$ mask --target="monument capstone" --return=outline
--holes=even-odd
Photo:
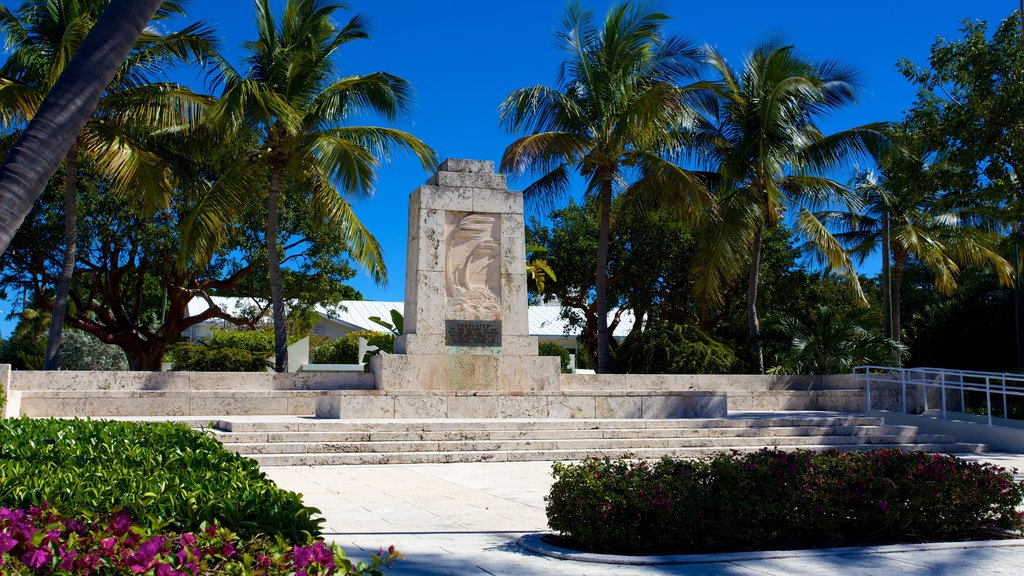
[[[537,340],[528,333],[528,308],[525,259],[525,235],[522,193],[506,189],[505,176],[494,173],[493,162],[450,159],[441,164],[438,172],[410,195],[404,319],[405,334],[395,341],[395,355],[375,356],[370,363],[378,390],[502,390],[509,391],[556,390],[559,386],[559,358],[538,356]]]

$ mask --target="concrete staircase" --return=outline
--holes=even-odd
[[[725,418],[641,420],[637,419],[518,419],[512,418],[405,420],[383,419],[370,420],[262,419],[219,419],[212,432],[227,448],[267,466],[440,463],[494,461],[579,460],[594,456],[620,458],[701,457],[724,451],[755,451],[763,447],[820,451],[829,449],[856,450],[884,447],[951,453],[985,452],[985,445],[955,442],[951,436],[919,434],[913,426],[885,426],[880,418],[828,413],[775,413],[739,413]]]

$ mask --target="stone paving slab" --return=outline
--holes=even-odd
[[[304,493],[306,504],[319,508],[326,519],[325,536],[342,546],[355,561],[392,544],[408,557],[385,574],[397,576],[456,575],[659,575],[664,574],[762,576],[812,576],[827,575],[862,576],[885,574],[932,576],[984,574],[999,576],[1024,574],[1024,548],[1020,545],[985,547],[966,544],[962,548],[940,549],[901,547],[900,551],[880,553],[878,548],[851,549],[851,553],[827,556],[794,553],[790,556],[685,565],[631,566],[598,564],[555,559],[525,551],[515,543],[522,535],[547,530],[543,501],[552,481],[549,462],[489,463],[296,467],[268,467],[263,470],[282,487]],[[990,461],[1005,467],[1024,469],[1024,454],[981,454],[964,457],[971,460]]]

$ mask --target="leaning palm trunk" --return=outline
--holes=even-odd
[[[751,261],[748,279],[748,325],[751,349],[757,361],[759,373],[765,373],[764,360],[758,313],[756,304],[757,300],[759,277],[759,269],[762,247],[763,228],[758,226],[754,232]]]
[[[58,280],[43,366],[43,370],[57,370],[59,366],[59,350],[62,338],[64,320],[67,309],[70,287],[75,267],[77,239],[77,172],[78,166],[77,145],[72,145],[65,160],[66,175],[65,180],[64,218],[65,222],[65,247],[63,268]]]
[[[0,170],[0,253],[4,252],[16,232],[93,112],[103,92],[134,45],[136,40],[163,0],[113,0],[92,29],[68,66],[48,94],[17,144],[10,152],[4,165]]]
[[[598,343],[597,366],[597,373],[604,374],[611,372],[610,361],[610,346],[607,319],[608,315],[607,294],[607,265],[610,231],[610,219],[612,184],[610,178],[602,182],[600,193],[599,212],[599,235],[595,274],[595,297]]]
[[[271,172],[268,202],[268,219],[265,239],[268,261],[268,271],[271,293],[275,340],[275,371],[280,372],[288,372],[287,341],[284,305],[283,300],[283,287],[277,243],[280,187],[283,171],[279,168],[273,168]]]

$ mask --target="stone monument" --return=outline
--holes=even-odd
[[[525,236],[522,193],[507,190],[504,175],[495,174],[493,162],[450,159],[441,164],[438,172],[410,195],[404,322],[405,333],[395,341],[395,354],[372,357],[371,367],[378,390],[497,390],[508,391],[557,390],[559,386],[559,358],[538,356],[537,339],[529,336],[525,257]]]

